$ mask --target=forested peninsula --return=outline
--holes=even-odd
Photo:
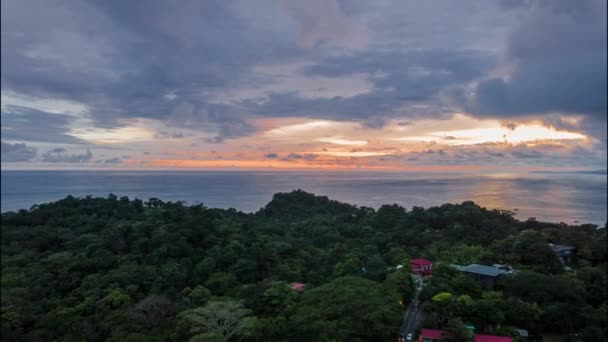
[[[446,340],[467,340],[466,329],[473,326],[476,333],[510,336],[515,341],[526,340],[518,331],[528,331],[530,340],[550,337],[560,341],[576,335],[577,341],[605,341],[607,330],[607,252],[606,227],[516,220],[509,212],[486,209],[470,202],[407,210],[395,203],[378,208],[359,207],[300,191],[276,194],[265,207],[254,213],[151,199],[145,201],[112,195],[102,198],[69,196],[53,203],[35,205],[29,210],[1,213],[1,334],[4,341],[397,341],[406,308],[413,300],[419,300],[423,317],[416,327],[447,331]],[[509,275],[497,277],[490,288],[469,275],[462,265],[508,265]],[[432,276],[427,275],[421,288],[412,274],[412,259],[432,260]],[[565,263],[553,246],[572,246],[572,253]]]

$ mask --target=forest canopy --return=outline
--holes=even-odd
[[[245,213],[232,209],[216,209],[179,202],[165,202],[155,198],[145,201],[110,195],[104,198],[70,196],[52,203],[36,205],[29,210],[1,213],[1,289],[2,341],[240,341],[295,340],[394,341],[398,336],[404,308],[415,294],[409,259],[426,258],[434,262],[433,276],[419,295],[426,315],[423,326],[457,332],[464,323],[473,324],[479,332],[509,334],[515,337],[514,328],[528,329],[533,337],[545,334],[576,334],[585,341],[602,341],[606,335],[606,227],[570,225],[517,220],[508,212],[483,208],[471,202],[408,210],[396,204],[373,208],[350,205],[298,190],[290,193],[279,193],[257,213]],[[509,264],[519,273],[500,282],[494,290],[484,289],[448,264]],[[576,259],[568,271],[547,244],[556,243],[576,247]]]

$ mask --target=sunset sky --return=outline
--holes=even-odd
[[[605,169],[607,160],[606,1],[534,1],[518,0],[484,1],[323,1],[62,1],[2,0],[1,68],[2,169],[190,169],[457,170],[534,170]]]

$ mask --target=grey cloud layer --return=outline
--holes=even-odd
[[[1,144],[1,149],[0,153],[2,162],[26,162],[31,160],[36,157],[37,151],[36,149],[27,145],[23,143],[19,143],[13,144],[2,141]]]
[[[47,152],[42,155],[42,161],[49,163],[84,163],[88,162],[92,160],[93,156],[92,152],[88,148],[84,154],[72,154],[66,153],[66,150],[62,148],[58,148]]]
[[[575,7],[570,1],[503,1],[499,3],[472,1],[389,1],[383,2],[318,0],[303,8],[296,2],[259,1],[254,5],[245,1],[71,1],[56,2],[7,0],[2,2],[2,88],[20,94],[71,100],[86,105],[96,127],[122,126],[124,118],[151,118],[160,120],[176,129],[193,128],[207,133],[206,143],[218,143],[255,132],[251,118],[267,116],[303,116],[343,120],[356,120],[378,127],[386,117],[441,117],[446,112],[462,109],[480,116],[510,118],[550,112],[581,113],[606,123],[606,2],[601,0],[578,1]],[[278,80],[258,71],[257,67],[303,63],[307,65],[296,72],[305,77],[347,77],[355,73],[367,75],[372,88],[369,92],[349,97],[309,98],[295,90],[276,91],[264,95],[262,99],[245,97],[229,101],[218,101],[217,95],[237,89],[253,89]],[[22,108],[20,116],[13,113],[14,108],[2,113],[3,138],[12,140],[80,144],[80,140],[67,134],[70,117]],[[505,79],[489,76],[496,67],[508,71]],[[476,82],[474,94],[467,93],[468,86]],[[286,79],[294,75],[279,75]]]
[[[515,67],[507,80],[500,78],[491,78],[483,81],[476,87],[475,94],[465,106],[470,111],[481,115],[516,116],[550,112],[581,113],[596,117],[602,121],[606,120],[607,105],[606,96],[607,87],[606,20],[606,1],[583,0],[585,1],[556,1],[522,2],[521,6],[513,6],[514,10],[520,10],[522,18],[518,26],[510,34],[507,47],[507,58]]]
[[[388,117],[397,115],[413,117],[438,116],[442,114],[436,102],[432,102],[442,89],[448,86],[468,82],[483,75],[494,63],[495,58],[487,53],[471,50],[454,50],[432,49],[420,51],[363,51],[337,57],[328,57],[311,66],[304,68],[303,73],[310,76],[345,77],[357,73],[369,74],[369,81],[375,86],[370,92],[350,97],[316,98],[312,99],[303,97],[293,92],[273,93],[262,103],[245,101],[241,104],[259,115],[276,116],[286,116],[303,115],[312,117],[331,118],[345,120],[367,120],[374,117]],[[418,104],[424,104],[434,109],[427,113],[419,108],[411,109]]]
[[[2,126],[1,133],[3,139],[39,142],[71,144],[82,144],[86,142],[73,136],[68,134],[70,130],[70,124],[75,118],[69,115],[50,113],[25,107],[11,106],[7,106],[2,112]]]

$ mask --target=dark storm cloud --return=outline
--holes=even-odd
[[[1,144],[1,162],[26,162],[31,160],[36,157],[37,151],[35,148],[28,146],[23,143],[17,143],[13,144],[2,141]]]
[[[388,116],[398,111],[402,115],[412,114],[400,107],[431,99],[441,88],[454,83],[465,82],[483,73],[492,63],[493,57],[472,50],[414,51],[399,49],[359,49],[338,57],[327,57],[333,43],[340,47],[347,40],[356,40],[365,34],[366,26],[350,19],[363,17],[378,6],[359,2],[316,1],[309,11],[292,2],[279,7],[274,1],[256,3],[256,7],[222,1],[185,1],[178,6],[168,1],[133,2],[129,1],[56,2],[51,9],[42,1],[2,1],[2,81],[3,87],[17,93],[40,97],[55,97],[79,102],[87,106],[96,126],[109,128],[121,125],[120,118],[139,117],[160,119],[173,126],[194,127],[216,134],[207,141],[216,142],[253,133],[256,129],[248,122],[251,114],[277,116],[286,116],[302,114],[328,118],[360,120],[371,123],[370,118]],[[337,77],[359,72],[379,74],[371,79],[375,88],[371,93],[349,98],[307,99],[296,93],[272,93],[263,105],[245,101],[237,105],[216,103],[209,94],[228,89],[274,82],[253,70],[255,66],[303,60],[315,62],[303,74]],[[402,22],[392,21],[386,25],[401,26]],[[344,45],[360,45],[354,41]]]
[[[507,80],[500,78],[492,78],[484,80],[476,87],[474,96],[467,101],[466,109],[480,115],[507,117],[552,112],[586,114],[605,122],[607,109],[606,52],[606,0],[586,0],[577,2],[560,1],[510,2],[512,8],[522,11],[521,20],[509,37],[507,47],[507,58],[515,68]]]
[[[121,124],[119,120],[126,117],[156,118],[176,126],[200,127],[211,130],[218,129],[220,138],[237,134],[247,134],[250,130],[235,131],[230,125],[228,113],[217,113],[218,107],[206,98],[206,93],[256,80],[250,69],[258,63],[267,63],[294,55],[297,49],[289,41],[290,31],[264,26],[245,17],[235,5],[222,1],[185,1],[178,6],[168,1],[129,2],[117,1],[91,2],[57,2],[50,8],[45,2],[27,1],[2,1],[2,84],[4,89],[33,96],[64,98],[86,104],[98,127],[114,127]],[[175,113],[183,108],[191,108],[187,114]],[[219,108],[225,112],[232,109]]]
[[[471,50],[453,51],[433,49],[431,50],[410,52],[392,51],[370,51],[356,52],[350,55],[330,57],[303,69],[302,73],[308,76],[343,77],[359,73],[368,74],[373,87],[371,92],[348,97],[318,98],[306,98],[294,92],[270,94],[265,102],[246,101],[241,104],[259,115],[280,116],[305,115],[311,117],[316,117],[346,120],[362,120],[374,123],[370,119],[379,119],[396,115],[415,117],[442,116],[434,98],[444,88],[451,85],[465,83],[485,74],[495,64],[495,57],[485,53]],[[427,112],[419,108],[407,110],[414,104],[430,102],[431,111]]]
[[[47,152],[42,155],[42,161],[49,163],[84,163],[88,162],[92,160],[93,156],[92,152],[88,148],[84,154],[72,154],[66,153],[65,149],[54,149]]]
[[[84,144],[84,141],[68,134],[70,130],[70,123],[75,119],[72,116],[61,114],[50,113],[29,108],[14,106],[8,106],[3,110],[1,115],[2,119],[2,138],[9,140],[15,140],[40,142],[75,144]]]

